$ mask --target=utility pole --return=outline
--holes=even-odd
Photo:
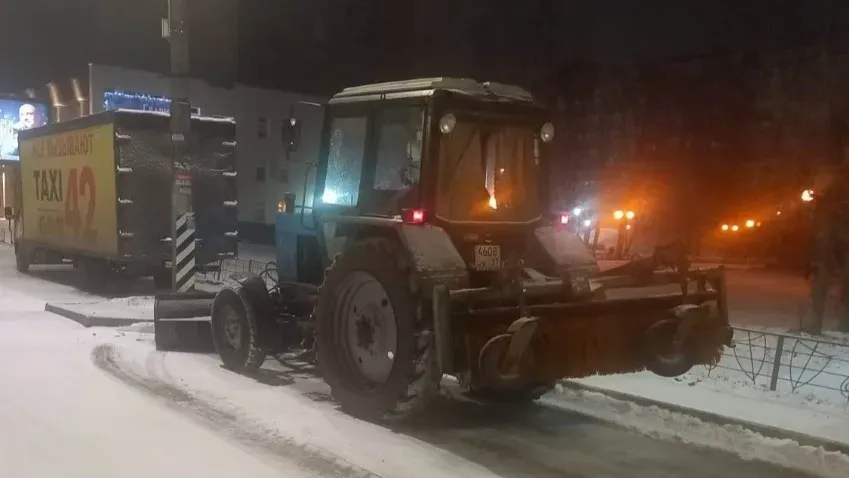
[[[195,222],[192,210],[192,173],[189,168],[191,120],[189,46],[187,18],[188,0],[168,0],[168,18],[163,27],[163,36],[167,36],[170,46],[171,78],[171,90],[170,117],[172,153],[171,171],[172,175],[172,222],[171,237],[172,253],[171,257],[172,291],[183,292],[194,289],[195,251]]]

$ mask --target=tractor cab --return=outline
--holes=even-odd
[[[347,88],[332,98],[326,108],[319,158],[315,166],[312,198],[301,198],[301,207],[285,207],[277,219],[278,274],[290,280],[318,283],[330,260],[345,247],[345,240],[394,223],[405,225],[430,225],[445,231],[478,285],[487,285],[505,263],[518,263],[528,252],[528,240],[539,226],[552,224],[547,214],[549,151],[555,132],[547,110],[535,102],[531,94],[519,87],[464,79],[434,78],[376,84]],[[289,125],[301,125],[299,118],[290,118]],[[592,258],[581,256],[581,263],[590,264]],[[584,249],[575,243],[576,252]]]

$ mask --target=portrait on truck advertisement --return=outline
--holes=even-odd
[[[48,124],[49,117],[47,104],[28,100],[10,99],[0,98],[0,160],[19,160],[19,152],[18,135],[20,131],[32,129]]]
[[[21,139],[21,175],[24,222],[24,237],[31,241],[63,249],[111,255],[117,254],[114,146],[114,126],[108,124]]]

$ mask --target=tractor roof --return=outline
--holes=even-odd
[[[439,91],[449,91],[453,93],[497,101],[520,102],[532,103],[535,99],[529,92],[517,86],[488,82],[481,82],[471,79],[436,77],[379,83],[345,88],[343,91],[333,96],[329,103],[344,103],[425,96],[430,96]]]

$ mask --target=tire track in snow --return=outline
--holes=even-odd
[[[92,362],[102,370],[122,382],[155,398],[170,408],[183,412],[189,412],[210,428],[222,433],[249,447],[259,449],[276,457],[282,457],[319,477],[335,477],[380,478],[380,476],[332,454],[288,437],[283,437],[254,423],[242,419],[235,415],[216,408],[188,392],[168,383],[167,379],[161,379],[159,371],[163,369],[156,354],[149,356],[144,366],[149,376],[145,376],[132,370],[133,366],[128,367],[123,364],[119,353],[112,344],[99,344],[91,352]]]

